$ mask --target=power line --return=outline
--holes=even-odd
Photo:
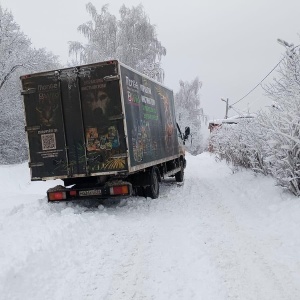
[[[263,81],[274,71],[285,58],[284,56],[276,65],[261,81],[252,89],[244,96],[240,99],[232,104],[230,107],[236,104],[241,101],[245,98],[251,93],[259,86],[260,86]],[[289,44],[286,42],[280,39],[276,40],[282,45],[286,47],[287,49],[293,53],[295,53],[294,50],[299,47],[300,47],[300,45],[294,46],[293,44]]]
[[[232,109],[236,112],[237,112],[239,116],[241,116],[245,115],[241,112],[232,107],[230,108]]]
[[[229,106],[231,107],[241,101],[245,98],[251,93],[260,85],[261,85],[262,82],[275,70],[284,59],[284,58],[280,60],[276,65],[262,80],[252,89],[244,96],[240,99]]]

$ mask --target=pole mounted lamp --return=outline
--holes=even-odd
[[[287,49],[287,53],[290,58],[292,58],[292,54],[296,54],[294,50],[300,46],[300,45],[296,45],[295,47],[293,43],[289,44],[289,43],[283,40],[278,38],[277,41],[279,44],[283,46]]]
[[[228,106],[229,101],[228,97],[226,100],[222,98],[221,97],[221,101],[222,101],[226,102],[226,106],[225,119],[229,118],[228,117],[228,112],[229,104]]]
[[[283,46],[288,47],[292,47],[295,45],[291,44],[290,44],[283,40],[278,38],[277,41],[277,42]]]

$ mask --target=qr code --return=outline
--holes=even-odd
[[[51,133],[49,134],[42,134],[41,136],[42,146],[42,150],[55,150],[56,148],[56,142],[55,133]]]

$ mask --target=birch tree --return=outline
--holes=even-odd
[[[144,11],[143,6],[139,5],[135,7],[129,8],[123,4],[119,11],[120,15],[119,19],[108,11],[108,5],[103,5],[99,14],[93,3],[87,3],[86,8],[92,20],[78,26],[78,31],[88,40],[85,44],[75,41],[69,42],[69,54],[74,57],[80,63],[91,63],[113,59],[117,59],[136,70],[140,71],[157,80],[163,83],[164,73],[161,67],[161,60],[162,56],[166,55],[166,49],[157,38],[156,29],[154,25],[150,23],[150,19]]]

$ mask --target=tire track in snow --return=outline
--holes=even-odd
[[[110,300],[129,299],[136,299],[141,300],[150,298],[144,292],[144,282],[149,279],[149,275],[147,271],[149,260],[147,256],[147,248],[151,242],[151,233],[147,238],[143,235],[143,239],[139,236],[135,236],[132,242],[132,247],[129,249],[127,249],[123,256],[122,263],[118,267],[115,272],[111,281],[108,293],[105,295],[104,299]],[[145,235],[147,236],[147,232]]]
[[[20,206],[4,218],[1,230],[12,235],[10,242],[16,237],[22,249],[11,253],[5,252],[8,265],[11,264],[11,270],[1,270],[3,289],[0,293],[6,300],[65,299],[81,300],[86,299],[133,299],[177,300],[212,299],[216,300],[233,299],[295,300],[299,298],[299,289],[294,281],[289,280],[289,269],[272,261],[272,248],[277,246],[277,241],[270,237],[265,240],[258,233],[259,227],[254,225],[257,219],[253,217],[255,210],[250,204],[256,195],[249,194],[239,184],[224,164],[214,165],[206,155],[195,160],[191,157],[183,186],[178,186],[170,181],[161,185],[161,197],[157,200],[138,198],[128,198],[126,206],[88,211],[74,206],[61,205],[50,207],[44,203],[26,204]],[[249,202],[241,203],[240,198],[243,192]],[[249,228],[243,218],[249,218],[253,227]],[[8,234],[2,237],[8,239]],[[198,172],[201,167],[204,171]]]
[[[290,286],[290,279],[281,275],[289,272],[283,266],[273,265],[268,258],[273,249],[268,245],[272,244],[272,239],[264,242],[259,240],[248,230],[238,223],[233,213],[223,199],[230,199],[226,193],[231,195],[232,201],[238,201],[239,196],[236,187],[230,188],[233,183],[229,180],[224,181],[226,182],[203,179],[199,185],[198,179],[191,180],[189,185],[195,186],[198,185],[201,190],[202,198],[202,205],[203,209],[201,215],[207,234],[206,243],[209,249],[208,251],[213,257],[223,277],[224,286],[228,291],[228,299],[262,299],[266,300],[285,299],[296,299],[299,294],[299,289],[295,286]],[[287,292],[285,285],[289,286],[288,291],[294,292]],[[251,201],[250,196],[248,201]]]

